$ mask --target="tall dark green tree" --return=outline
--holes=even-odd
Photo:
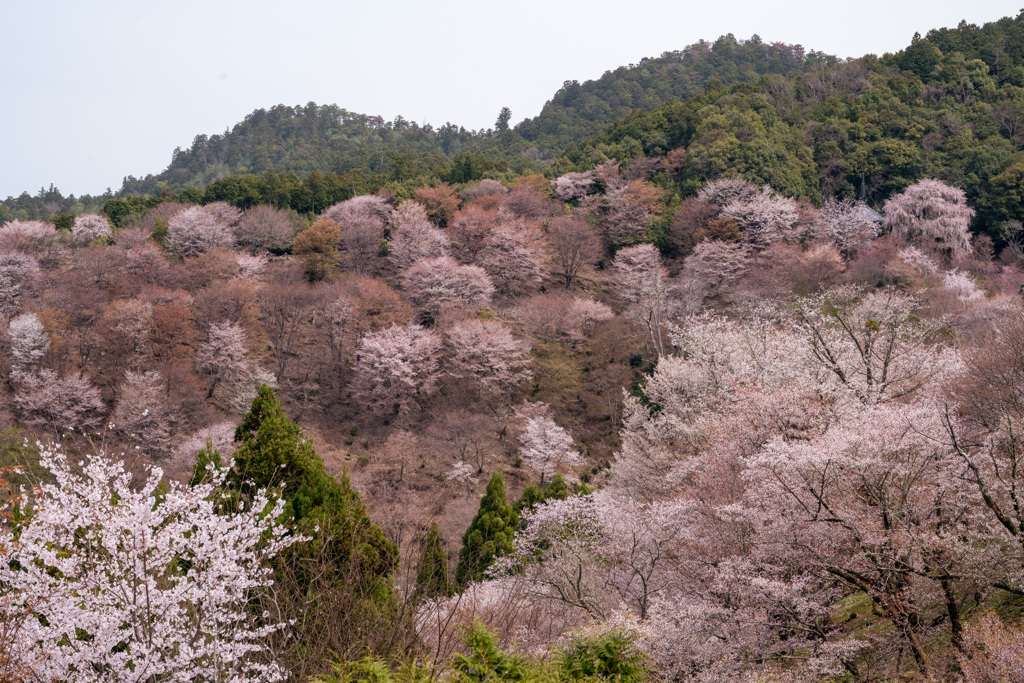
[[[513,537],[519,523],[519,517],[508,502],[502,474],[498,469],[493,475],[488,485],[477,514],[463,535],[463,543],[456,572],[456,586],[461,587],[472,581],[482,580],[485,572],[497,558],[511,552],[513,548]]]
[[[322,460],[298,426],[288,418],[269,386],[262,386],[235,434],[237,446],[225,486],[243,502],[258,488],[278,489],[285,500],[284,516],[289,526],[310,540],[294,544],[275,558],[274,591],[270,604],[283,618],[296,620],[293,636],[282,644],[291,670],[303,678],[319,672],[318,667],[334,652],[345,652],[351,649],[371,649],[381,654],[403,649],[408,641],[407,618],[402,614],[390,575],[398,566],[398,549],[368,517],[364,506],[345,473],[337,480],[327,472]],[[217,467],[219,455],[207,453],[197,463],[196,476],[201,476],[208,463]]]
[[[447,558],[436,522],[433,522],[424,540],[424,546],[417,574],[417,596],[423,598],[433,598],[451,594],[451,589]]]

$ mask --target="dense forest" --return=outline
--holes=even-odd
[[[0,212],[0,681],[640,681],[717,682],[1020,681],[1024,665],[1024,295],[1024,14],[992,23],[931,31],[896,54],[843,61],[790,46],[724,37],[562,88],[537,117],[512,126],[507,110],[488,132],[391,122],[318,105],[256,112],[223,136],[201,136],[159,176],[134,179],[101,197],[65,197],[55,188],[6,200]]]

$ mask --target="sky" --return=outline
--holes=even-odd
[[[685,0],[468,2],[437,0],[366,2],[311,0],[177,0],[173,2],[0,0],[0,198],[54,184],[65,194],[97,194],[120,187],[123,176],[159,173],[168,165],[175,147],[188,148],[196,135],[222,133],[254,110],[279,104],[334,103],[350,111],[440,125],[450,121],[470,129],[491,128],[502,106],[511,107],[514,123],[535,115],[565,81],[599,78],[605,71],[729,33],[743,40],[757,33],[764,41],[781,41],[844,57],[893,52],[906,46],[915,32],[956,25],[962,20],[977,24],[1019,14],[1022,0],[862,0],[846,3],[800,0],[786,2]]]

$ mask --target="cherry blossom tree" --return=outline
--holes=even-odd
[[[23,424],[44,426],[57,436],[71,431],[91,428],[98,425],[106,409],[99,392],[88,379],[81,375],[59,375],[48,369],[41,369],[36,372],[24,375],[20,379],[20,385],[13,402],[21,414]]]
[[[448,255],[449,240],[445,233],[428,222],[410,221],[402,223],[393,229],[388,245],[388,258],[394,266],[400,270],[406,270],[413,264],[421,259],[443,257]]]
[[[649,243],[625,248],[617,252],[614,264],[621,289],[620,293],[625,303],[625,315],[634,322],[647,330],[655,357],[664,356],[666,347],[663,332],[663,326],[667,321],[668,275],[661,263],[660,255],[655,247]]]
[[[464,188],[460,191],[460,195],[464,203],[470,203],[480,201],[496,200],[500,198],[509,191],[502,183],[496,180],[486,178]]]
[[[587,195],[595,185],[595,178],[592,170],[580,173],[573,172],[565,174],[555,179],[551,184],[554,195],[563,202],[567,202],[581,199]]]
[[[228,227],[232,228],[236,227],[243,215],[242,210],[227,201],[218,201],[203,205],[203,207],[206,212]]]
[[[841,287],[803,301],[796,310],[802,331],[806,336],[812,358],[830,377],[833,385],[861,402],[874,403],[901,399],[955,371],[959,366],[959,358],[953,350],[943,345],[932,343],[939,331],[938,325],[925,322],[915,315],[919,303],[914,298],[891,289],[864,294],[852,287]]]
[[[335,204],[325,210],[321,215],[322,217],[335,222],[344,227],[348,222],[371,220],[376,221],[382,226],[392,209],[391,205],[385,198],[375,195],[360,195]]]
[[[10,250],[23,252],[27,254],[35,252],[46,245],[56,241],[58,237],[58,233],[52,224],[41,221],[25,221],[15,220],[0,226],[0,252]]]
[[[517,219],[508,214],[499,215],[499,221],[486,237],[479,263],[486,270],[492,281],[506,294],[520,295],[537,289],[549,267],[547,245],[542,232],[536,227]]]
[[[837,201],[833,199],[827,199],[822,207],[820,219],[821,226],[820,231],[824,236],[831,240],[842,250],[847,253],[853,252],[869,243],[878,236],[884,216],[872,210],[864,203],[851,200]]]
[[[561,467],[577,466],[585,462],[574,446],[572,436],[552,419],[544,415],[527,418],[520,439],[520,456],[527,465],[540,473],[542,484],[548,475],[552,475]]]
[[[229,412],[240,414],[245,413],[258,388],[263,385],[276,386],[276,377],[249,357],[246,346],[246,334],[239,324],[227,322],[211,324],[207,339],[195,354],[195,367],[209,384],[207,398],[213,398]]]
[[[284,210],[265,205],[257,205],[247,210],[234,228],[235,241],[238,246],[255,254],[263,252],[283,253],[290,247],[297,232],[295,222],[290,214]]]
[[[168,405],[166,383],[160,373],[155,371],[132,372],[128,371],[118,389],[118,398],[110,419],[114,428],[128,436],[137,446],[148,454],[163,454],[167,452],[170,443],[172,415]]]
[[[552,220],[547,227],[548,238],[551,246],[552,258],[557,273],[564,281],[567,290],[584,269],[594,264],[601,255],[601,247],[596,233],[590,225],[585,221],[575,217],[559,217]]]
[[[527,335],[551,343],[580,344],[591,334],[598,323],[612,319],[614,314],[611,308],[605,304],[594,300],[570,295],[565,292],[537,295],[525,300],[512,311],[510,318]]]
[[[77,217],[74,222],[72,229],[73,236],[76,241],[82,243],[87,243],[96,240],[109,238],[112,234],[112,228],[106,217],[95,214],[86,214]]]
[[[443,343],[437,335],[415,324],[402,327],[394,324],[390,327],[364,335],[359,343],[351,388],[354,397],[376,412],[386,415],[403,415],[420,408],[423,402],[433,394],[439,377],[439,352]]]
[[[11,342],[11,356],[12,376],[17,377],[31,370],[45,355],[50,345],[50,339],[35,313],[26,313],[13,318],[8,324],[8,332]]]
[[[498,219],[498,212],[484,209],[478,206],[471,205],[464,208],[457,213],[446,229],[451,245],[452,254],[462,262],[476,262],[486,245],[486,238]]]
[[[777,240],[791,237],[799,216],[796,202],[791,199],[775,195],[767,185],[761,191],[745,199],[736,199],[723,206],[721,212],[723,216],[733,218],[738,221],[741,227],[744,241],[757,249],[763,249]]]
[[[167,221],[167,246],[170,251],[183,257],[192,257],[216,248],[228,245],[232,239],[231,231],[225,222],[212,212],[206,210],[205,207],[193,206],[174,215]]]
[[[37,260],[30,255],[15,251],[0,251],[0,313],[9,317],[15,315],[19,309],[21,297],[29,280],[39,273],[39,265]]]
[[[449,307],[482,307],[488,304],[495,289],[483,268],[476,266],[462,266],[449,256],[442,256],[432,258],[425,258],[418,261],[407,270],[403,279],[403,286],[409,299],[420,309],[435,313]]]
[[[919,181],[903,192],[890,198],[883,207],[885,218],[884,224],[896,236],[916,244],[929,251],[938,251],[955,260],[972,252],[969,228],[970,221],[976,212],[967,205],[965,191],[947,185],[938,180],[926,179]]]
[[[444,333],[450,357],[447,370],[453,378],[477,383],[481,389],[500,395],[506,394],[517,385],[531,378],[529,352],[529,344],[515,338],[504,324],[491,320],[468,319],[457,322]]]
[[[227,471],[211,471],[209,482],[190,487],[172,481],[164,484],[161,471],[154,467],[137,483],[121,464],[102,455],[87,456],[76,471],[58,450],[43,449],[39,460],[53,478],[35,491],[32,514],[14,528],[5,527],[2,541],[6,554],[0,570],[0,582],[15,587],[12,600],[0,606],[8,615],[29,604],[34,616],[24,620],[11,650],[39,680],[116,681],[191,680],[282,680],[287,673],[275,665],[266,649],[267,637],[286,628],[267,614],[251,614],[252,597],[272,583],[269,559],[296,540],[277,523],[284,504],[259,491],[247,509],[221,511],[219,488]]]
[[[897,405],[891,403],[871,406],[812,440],[772,441],[753,459],[746,478],[752,484],[749,494],[751,517],[758,519],[756,530],[762,551],[781,554],[776,560],[826,574],[868,594],[910,649],[921,672],[928,675],[928,659],[921,640],[924,623],[921,612],[929,608],[933,588],[943,588],[937,603],[946,607],[955,641],[963,629],[959,618],[956,553],[944,536],[954,538],[960,531],[965,502],[951,479],[943,476],[941,429],[934,407],[924,404]]]
[[[720,294],[725,288],[734,283],[748,270],[749,256],[750,251],[747,245],[716,240],[704,240],[698,244],[684,262],[684,273],[690,287],[698,297],[702,299]]]
[[[759,190],[757,186],[741,178],[721,178],[704,184],[698,192],[698,199],[714,205],[721,209],[732,203],[748,201],[758,194]]]

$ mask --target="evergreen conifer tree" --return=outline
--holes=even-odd
[[[519,516],[508,503],[502,473],[498,469],[491,478],[477,514],[463,535],[463,546],[460,551],[459,562],[456,572],[456,585],[461,588],[471,581],[483,580],[485,570],[499,557],[512,551],[513,537],[519,522]]]
[[[398,549],[371,520],[346,474],[337,480],[327,472],[322,460],[298,426],[287,417],[270,387],[263,385],[234,435],[238,446],[226,481],[230,500],[246,501],[255,489],[278,487],[285,500],[284,515],[296,532],[310,539],[293,545],[275,559],[275,607],[300,622],[291,644],[305,651],[292,653],[296,657],[310,657],[312,642],[327,652],[368,646],[380,650],[372,640],[378,635],[391,643],[391,634],[403,627],[391,576],[398,564]],[[219,453],[201,451],[193,478],[201,477],[208,463],[220,467]],[[348,629],[345,623],[361,624],[363,629]]]
[[[433,522],[425,539],[423,551],[417,574],[417,596],[424,598],[433,598],[449,595],[451,591],[447,558],[438,529],[436,522]]]

